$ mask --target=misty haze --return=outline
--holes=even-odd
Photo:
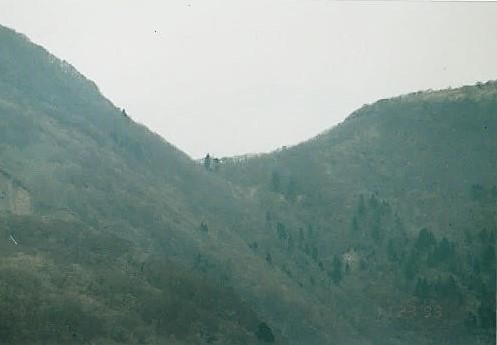
[[[118,344],[173,345],[199,344],[230,345],[490,345],[496,342],[497,124],[497,4],[460,2],[206,1],[146,1],[0,0],[0,345]]]

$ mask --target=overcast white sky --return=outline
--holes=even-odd
[[[140,1],[112,0],[0,0],[0,23],[23,33],[59,57],[68,61],[98,85],[103,94],[120,107],[125,108],[133,119],[146,125],[195,158],[209,153],[219,156],[268,151],[305,140],[340,122],[351,112],[362,105],[383,98],[422,89],[453,87],[497,78],[497,3],[367,2],[225,0]]]

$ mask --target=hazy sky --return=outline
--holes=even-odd
[[[453,87],[497,78],[497,3],[362,2],[237,0],[159,1],[93,0],[0,0],[0,23],[23,33],[59,57],[68,61],[98,85],[103,94],[137,121],[143,123],[192,156],[199,157],[208,152],[218,156],[267,151],[307,139],[343,120],[354,109],[378,99],[422,89]]]

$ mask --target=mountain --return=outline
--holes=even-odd
[[[0,312],[0,344],[267,344],[490,344],[495,337],[495,294],[496,172],[497,82],[491,82],[450,90],[421,92],[378,102],[359,109],[338,126],[302,144],[260,156],[222,159],[201,165],[140,124],[101,95],[97,87],[69,65],[10,29],[0,27]]]
[[[486,334],[489,344],[495,336],[495,241],[497,218],[497,139],[497,82],[490,82],[451,90],[419,92],[377,102],[363,107],[352,114],[340,125],[302,144],[250,159],[227,159],[222,175],[258,201],[266,211],[266,225],[274,235],[273,245],[284,253],[278,264],[284,264],[290,274],[299,278],[301,284],[309,286],[324,304],[334,303],[341,316],[376,343],[477,343],[476,337]],[[400,331],[395,340],[387,340],[393,328]]]
[[[259,343],[276,336],[275,343],[288,343],[280,325],[285,324],[293,338],[325,342],[327,334],[314,331],[315,324],[323,322],[314,312],[312,298],[285,285],[292,284],[284,274],[273,272],[264,259],[254,255],[244,238],[232,229],[248,230],[258,228],[260,221],[258,205],[233,195],[231,186],[218,176],[214,176],[174,147],[132,120],[102,96],[95,85],[87,80],[73,68],[11,30],[1,28],[0,73],[2,77],[0,92],[0,146],[2,191],[6,202],[2,203],[4,247],[10,248],[10,235],[19,243],[8,255],[16,257],[32,250],[30,261],[42,263],[50,272],[71,270],[75,264],[87,282],[99,281],[97,288],[87,285],[80,286],[79,309],[89,313],[95,301],[105,309],[96,320],[104,329],[94,337],[105,342],[134,343],[138,330],[122,326],[124,333],[117,337],[111,332],[117,320],[112,316],[124,313],[128,319],[143,322],[141,341],[145,343],[160,341],[198,343],[214,338],[220,343]],[[82,326],[77,323],[62,331],[43,337],[30,327],[29,338],[15,338],[16,332],[9,327],[1,338],[6,343],[32,341],[63,343],[71,335],[84,342]],[[166,270],[163,275],[150,268],[157,264],[187,277],[190,289],[196,291],[197,281],[206,282],[206,291],[197,291],[199,301],[189,301],[190,295],[182,296],[159,283],[171,274]],[[27,242],[24,222],[58,228],[61,221],[85,239],[82,244],[72,243],[59,232]],[[173,331],[163,332],[164,323],[169,324],[171,304],[157,305],[158,311],[147,319],[138,305],[151,305],[164,294],[174,301],[174,308],[185,314],[173,324],[184,324],[180,336]],[[63,296],[66,291],[64,280],[49,285],[53,272],[46,275],[47,294]],[[118,286],[108,285],[113,278],[99,279],[99,268],[117,274]],[[120,306],[101,292],[132,297]],[[32,316],[40,312],[39,320],[51,319],[49,314],[30,305]],[[225,303],[222,298],[232,295],[240,304]],[[25,311],[15,317],[7,312],[5,319],[22,320]],[[27,275],[35,275],[36,267],[27,267]],[[240,319],[245,314],[254,315],[244,324]],[[228,309],[216,312],[218,306],[227,305]],[[77,248],[81,255],[67,255]],[[211,311],[213,316],[207,316],[201,310]],[[188,300],[190,308],[181,307]],[[159,282],[151,285],[150,278]],[[302,322],[301,315],[310,320]]]
[[[1,279],[4,292],[0,337],[1,343],[67,343],[68,339],[81,343],[97,339],[104,343],[152,343],[159,340],[174,343],[195,343],[208,340],[234,344],[239,337],[248,343],[258,343],[257,328],[264,322],[249,303],[243,301],[226,281],[222,259],[237,255],[235,244],[223,258],[211,258],[211,254],[219,251],[216,237],[228,231],[218,226],[212,214],[227,212],[238,218],[239,209],[230,206],[227,186],[205,172],[184,154],[126,116],[101,95],[96,87],[71,67],[12,31],[2,27],[0,34],[0,130],[2,237],[2,257]],[[219,265],[210,278],[198,272]],[[202,222],[209,223],[209,234],[198,230]],[[12,246],[11,235],[19,245]]]

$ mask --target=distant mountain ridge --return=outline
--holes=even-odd
[[[23,36],[0,26],[0,198],[0,309],[0,344],[139,344],[399,344],[490,344],[495,335],[495,292],[496,176],[497,82],[491,82],[449,90],[416,93],[374,103],[357,110],[341,124],[304,143],[262,156],[222,160],[219,166],[207,168],[128,117],[100,94],[95,84]],[[19,245],[8,241],[12,234]]]

